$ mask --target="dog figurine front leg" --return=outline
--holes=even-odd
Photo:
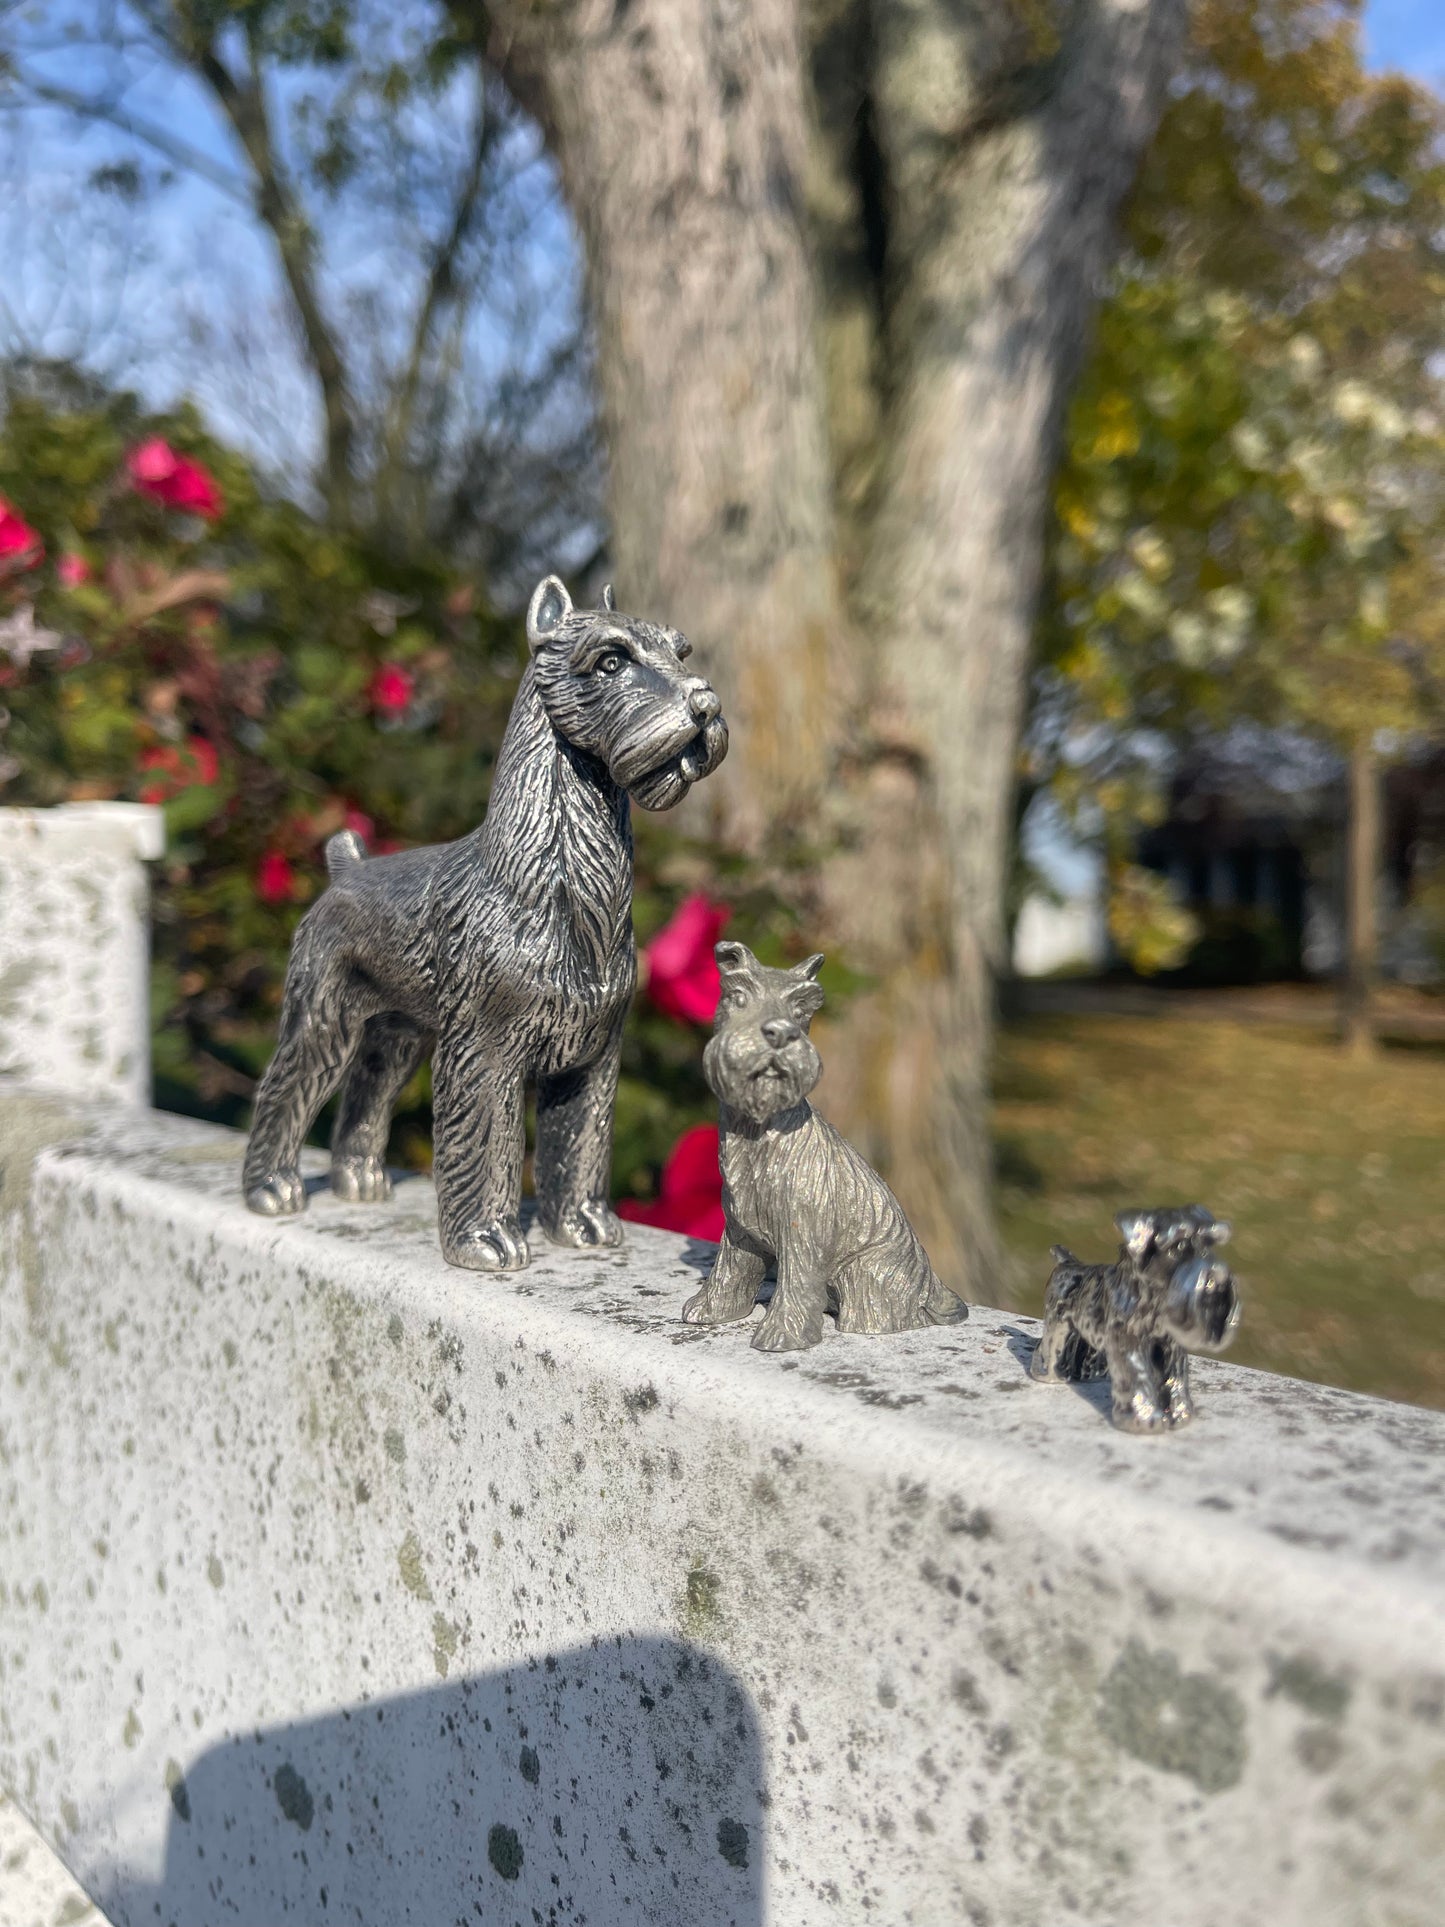
[[[826,1274],[821,1264],[803,1265],[784,1248],[779,1252],[777,1284],[769,1308],[752,1341],[753,1348],[769,1351],[784,1351],[810,1348],[820,1342],[823,1334],[827,1302]]]
[[[623,1224],[610,1207],[607,1196],[611,1164],[613,1111],[620,1064],[620,1031],[594,1065],[538,1079],[537,1108],[536,1189],[541,1227],[554,1244],[578,1248],[619,1246],[624,1240]]]
[[[725,1228],[712,1271],[701,1289],[683,1305],[682,1320],[692,1324],[719,1324],[739,1321],[751,1315],[769,1260],[762,1252],[739,1243],[731,1230]]]
[[[1146,1341],[1128,1346],[1110,1346],[1106,1355],[1111,1383],[1113,1422],[1119,1429],[1135,1433],[1154,1433],[1167,1429],[1169,1422],[1167,1411],[1161,1406],[1161,1394],[1152,1354],[1152,1345]]]
[[[1160,1345],[1160,1377],[1163,1397],[1167,1405],[1167,1415],[1170,1426],[1187,1424],[1195,1414],[1189,1387],[1189,1373],[1188,1354],[1176,1340],[1163,1340]]]
[[[456,1038],[442,1038],[434,1060],[435,1177],[438,1199],[442,1253],[449,1264],[483,1271],[524,1269],[529,1258],[519,1216],[525,1139],[522,1071],[518,1065],[488,1061],[492,1041],[466,1029]]]

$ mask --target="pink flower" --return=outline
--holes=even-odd
[[[219,759],[214,745],[202,737],[193,735],[182,745],[162,745],[149,748],[142,752],[139,761],[140,770],[156,773],[138,792],[139,801],[151,804],[162,803],[189,787],[214,784],[219,774]]]
[[[57,577],[63,587],[74,588],[92,579],[92,571],[89,565],[81,555],[73,552],[66,552],[60,557],[57,566]]]
[[[164,505],[210,520],[216,519],[223,512],[224,500],[216,481],[201,464],[179,454],[162,438],[154,437],[132,449],[127,458],[127,470],[136,489]]]
[[[373,819],[355,807],[349,807],[345,814],[343,827],[357,835],[369,846],[375,838],[375,825]]]
[[[730,909],[699,894],[688,897],[644,950],[646,990],[654,1005],[665,1014],[687,1022],[710,1024],[715,1016],[720,993],[719,973],[712,950],[731,915]]]
[[[29,568],[39,562],[44,554],[43,541],[38,531],[26,522],[4,497],[0,495],[0,562],[10,561],[14,566]]]
[[[269,850],[261,857],[256,876],[256,892],[262,902],[274,905],[292,900],[296,875],[289,860],[281,851]]]
[[[369,689],[369,696],[375,710],[384,717],[393,718],[402,715],[411,703],[416,681],[411,671],[401,664],[389,661],[381,665],[374,674]]]
[[[651,1203],[633,1199],[622,1200],[617,1207],[618,1215],[629,1221],[652,1225],[716,1242],[723,1236],[722,1183],[719,1162],[719,1132],[714,1125],[698,1125],[685,1132],[675,1143],[661,1174],[658,1199]]]

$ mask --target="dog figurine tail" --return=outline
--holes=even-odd
[[[1061,1245],[1053,1245],[1050,1249],[1050,1254],[1055,1264],[1079,1264],[1079,1260],[1068,1248]]]
[[[352,830],[343,830],[329,838],[325,847],[325,856],[329,877],[334,881],[345,875],[348,870],[366,858],[365,846],[359,834]]]

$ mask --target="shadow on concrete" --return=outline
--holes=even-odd
[[[1087,1380],[1067,1380],[1054,1383],[1039,1384],[1031,1378],[1030,1371],[1033,1355],[1040,1341],[1041,1333],[1027,1331],[1016,1325],[1008,1325],[1003,1328],[1007,1338],[1007,1348],[1040,1394],[1045,1395],[1068,1389],[1107,1419],[1112,1409],[1111,1387],[1107,1377]]]
[[[155,1797],[168,1802],[165,1871],[159,1886],[116,1875],[94,1894],[116,1927],[321,1927],[342,1922],[374,1927],[610,1927],[647,1922],[682,1927],[762,1927],[763,1761],[757,1722],[745,1688],[718,1660],[678,1640],[639,1637],[561,1651],[525,1666],[240,1734],[171,1770]]]

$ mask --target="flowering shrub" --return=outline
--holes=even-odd
[[[720,979],[713,948],[731,916],[730,909],[699,894],[687,896],[672,918],[642,950],[641,980],[652,1003],[665,1014],[694,1024],[712,1024],[720,994]]]
[[[715,1125],[701,1124],[691,1127],[677,1140],[662,1170],[656,1200],[649,1202],[623,1198],[617,1209],[624,1219],[680,1232],[711,1241],[720,1241],[723,1231],[722,1183],[719,1162],[719,1131]]]
[[[214,478],[202,464],[179,454],[161,437],[153,436],[132,449],[126,457],[126,469],[135,488],[165,506],[194,514],[206,520],[216,520],[223,512],[224,500]]]

